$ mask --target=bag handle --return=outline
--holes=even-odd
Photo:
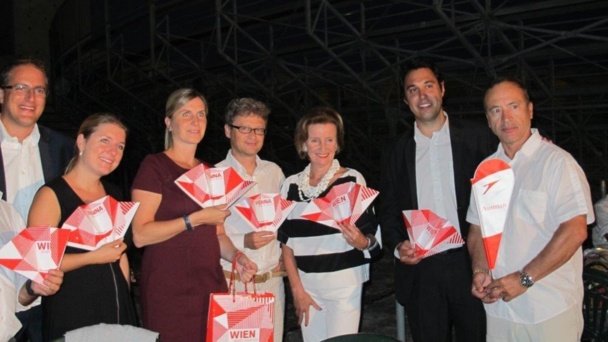
[[[233,258],[232,263],[232,267],[231,271],[229,288],[229,292],[233,294],[233,297],[236,293],[236,288],[235,283],[236,279],[236,265],[238,261],[238,259],[241,255],[245,255],[242,251],[237,251]],[[253,295],[257,295],[257,290],[255,284],[255,276],[253,276],[251,281],[253,285]],[[244,283],[245,289],[245,293],[249,293],[247,283]]]

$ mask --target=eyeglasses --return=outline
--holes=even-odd
[[[27,96],[29,95],[32,90],[34,95],[35,96],[41,98],[46,98],[47,94],[47,89],[44,87],[37,87],[31,88],[30,86],[22,84],[14,84],[16,85],[11,85],[0,87],[3,89],[12,90],[16,92],[18,94]]]
[[[251,133],[252,131],[257,135],[265,135],[267,131],[265,128],[254,128],[243,126],[228,125],[232,128],[233,128],[237,129],[240,133],[247,134]]]

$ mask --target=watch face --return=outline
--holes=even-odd
[[[520,283],[525,287],[531,287],[534,283],[534,282],[531,276],[524,272],[521,272],[520,277]]]

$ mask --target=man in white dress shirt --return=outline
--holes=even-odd
[[[225,117],[225,135],[230,141],[231,147],[225,159],[216,166],[223,167],[229,166],[235,169],[243,179],[256,181],[255,185],[241,198],[246,198],[261,193],[279,193],[281,185],[285,179],[283,172],[277,164],[260,159],[257,154],[263,146],[268,118],[270,111],[264,103],[250,98],[241,98],[233,100],[228,104]],[[247,256],[258,265],[258,272],[255,277],[256,289],[260,291],[272,292],[275,296],[274,341],[282,341],[285,296],[283,279],[285,275],[280,258],[281,254],[279,243],[276,238],[276,233],[266,231],[256,232],[231,208],[232,213],[226,220],[224,225],[227,234],[238,249],[244,251]],[[229,261],[221,260],[224,271],[228,282],[231,268]],[[236,291],[244,291],[244,284],[237,280]],[[249,290],[252,290],[249,283]]]
[[[8,341],[23,327],[15,314],[19,304],[27,309],[39,295],[53,295],[59,288],[63,279],[63,272],[59,270],[51,270],[48,277],[45,281],[46,287],[34,282],[29,281],[24,277],[0,265],[0,341]],[[0,248],[7,244],[14,236],[24,228],[24,223],[18,212],[9,204],[5,201],[0,199]]]
[[[22,59],[13,62],[4,69],[0,78],[0,103],[2,107],[0,114],[0,190],[3,194],[2,198],[14,207],[25,223],[34,196],[39,188],[45,183],[62,174],[74,151],[74,140],[37,123],[45,108],[49,87],[44,64],[40,60]],[[27,310],[18,306],[18,317],[24,327],[16,337],[17,342],[27,341],[34,342],[42,341],[42,312],[39,300]]]
[[[486,91],[484,102],[488,124],[500,141],[499,149],[489,158],[498,158],[508,163],[513,171],[515,184],[494,270],[490,274],[483,245],[478,208],[475,197],[472,196],[466,220],[471,223],[468,241],[473,271],[472,293],[484,302],[487,321],[487,341],[579,341],[583,329],[582,306],[583,293],[582,270],[583,265],[581,245],[587,237],[587,225],[594,221],[593,208],[588,184],[584,172],[571,155],[557,146],[543,140],[536,129],[532,129],[533,105],[523,84],[515,79],[504,78],[495,80]]]

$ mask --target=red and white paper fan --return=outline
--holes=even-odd
[[[124,202],[118,201],[110,196],[105,196],[100,199],[95,201],[78,207],[63,224],[62,228],[66,228],[72,230],[68,244],[70,246],[92,251],[97,249],[103,244],[111,242],[124,236],[139,206],[139,202]]]
[[[295,202],[281,198],[280,194],[274,193],[263,193],[242,199],[234,205],[234,209],[253,229],[253,231],[267,231],[276,232],[278,228],[296,206]]]
[[[430,210],[425,209],[423,210],[407,210],[403,211],[403,215],[412,246],[416,249],[416,256],[427,257],[444,251],[462,246],[465,242],[460,233],[450,222],[437,215]]]
[[[484,247],[489,268],[493,270],[496,264],[501,240],[509,209],[514,183],[514,175],[512,170],[508,164],[504,161],[499,159],[488,159],[481,163],[478,167],[472,180],[472,190],[475,197],[479,216]]]
[[[223,205],[226,209],[235,202],[256,183],[252,181],[243,180],[236,170],[231,167],[212,168],[202,164],[200,164],[179,177],[175,182],[187,195],[203,208],[214,206]]]
[[[367,208],[368,208],[379,193],[378,191],[361,185],[354,182],[349,182],[333,186],[326,196],[314,199],[308,204],[299,217],[320,223],[336,229],[340,229],[337,223],[350,223],[354,224]]]
[[[46,226],[41,227],[32,227],[23,230],[4,246],[0,250],[0,265],[12,270],[38,283],[42,284],[50,269],[58,269],[63,258],[70,231],[66,229],[62,229]]]

